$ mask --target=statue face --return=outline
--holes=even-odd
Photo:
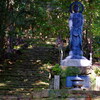
[[[73,11],[76,13],[79,12],[79,6],[78,5],[74,5],[73,7]]]

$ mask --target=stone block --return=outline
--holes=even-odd
[[[14,96],[5,96],[3,97],[2,98],[2,99],[0,97],[0,100],[12,100],[18,100],[18,98]]]
[[[54,75],[54,89],[60,89],[60,75]]]
[[[86,100],[86,98],[69,98],[66,100]]]
[[[33,99],[34,98],[47,98],[49,95],[49,90],[48,89],[44,90],[46,89],[42,90],[40,90],[32,92]]]
[[[99,91],[100,91],[100,76],[96,77],[96,90]]]

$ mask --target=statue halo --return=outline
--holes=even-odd
[[[77,1],[73,2],[70,6],[70,10],[71,14],[75,9],[74,10],[74,6],[77,6],[79,9],[79,11],[77,12],[82,13],[84,9],[84,8],[82,3]],[[81,6],[81,10],[80,8]]]

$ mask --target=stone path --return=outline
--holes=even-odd
[[[49,87],[49,77],[48,79],[49,72],[47,64],[49,63],[51,64],[55,64],[59,62],[59,52],[58,50],[54,48],[39,47],[35,47],[31,49],[24,50],[23,54],[19,56],[18,60],[15,61],[17,62],[7,61],[9,63],[7,63],[3,65],[1,63],[0,68],[0,100],[35,100],[34,97],[34,96],[38,97],[46,97],[42,99],[45,100],[47,99],[45,98],[49,96],[48,92],[45,92],[49,90],[47,90],[43,92],[37,92],[34,90],[48,89]],[[39,100],[41,99],[36,99]],[[53,100],[52,98],[51,100]],[[44,96],[43,95],[44,93]]]
[[[52,64],[57,63],[58,59],[58,50],[53,48],[39,47],[35,47],[31,49],[24,50],[23,54],[19,56],[18,60],[15,61],[17,62],[8,61],[8,63],[3,65],[0,65],[0,95],[12,95],[27,94],[27,95],[31,93],[34,89],[47,89],[49,86],[49,81],[48,74],[49,76],[49,71],[46,64],[50,63]]]

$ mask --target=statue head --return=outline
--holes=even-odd
[[[73,11],[76,13],[79,12],[79,6],[75,4],[73,7]]]
[[[76,14],[77,12],[82,13],[84,9],[83,5],[79,2],[77,1],[79,0],[75,0],[75,2],[73,2],[70,6],[70,12],[73,13],[73,10]]]

